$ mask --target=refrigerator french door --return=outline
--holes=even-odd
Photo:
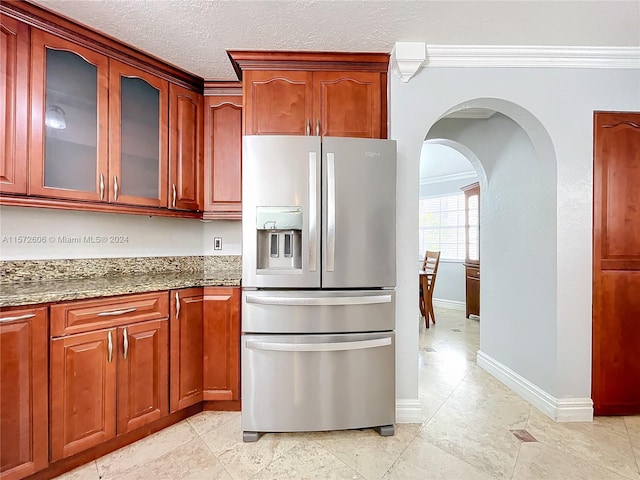
[[[395,211],[396,147],[394,141],[383,140],[289,136],[244,136],[243,141],[243,287],[241,352],[242,358],[242,424],[244,441],[255,441],[264,432],[304,431],[375,427],[384,435],[392,435],[395,418]]]

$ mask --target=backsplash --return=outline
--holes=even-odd
[[[222,271],[229,271],[240,272],[242,268],[241,256],[237,255],[215,256],[184,256],[150,257],[96,258],[51,260],[22,260],[0,261],[0,284],[9,284],[17,282],[24,282],[103,277],[171,273],[197,273],[201,272],[206,276],[209,272]]]

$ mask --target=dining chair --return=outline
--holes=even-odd
[[[433,296],[433,291],[435,284],[439,263],[440,255],[440,251],[426,251],[421,270],[419,274],[419,304],[421,315],[425,317],[425,324],[426,328],[430,328],[430,319],[435,325],[435,315],[432,302]]]

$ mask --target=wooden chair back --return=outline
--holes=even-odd
[[[430,318],[435,324],[435,314],[432,301],[434,288],[439,264],[440,255],[440,251],[426,251],[422,267],[422,271],[420,277],[420,291],[419,304],[421,313],[425,318],[425,324],[428,329],[429,327]]]

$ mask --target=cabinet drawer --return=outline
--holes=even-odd
[[[168,292],[155,292],[151,293],[111,297],[62,303],[51,306],[51,337],[60,336],[116,326],[123,324],[128,324],[168,317]]]
[[[471,267],[466,267],[466,276],[470,278],[480,279],[480,275],[479,268]]]

